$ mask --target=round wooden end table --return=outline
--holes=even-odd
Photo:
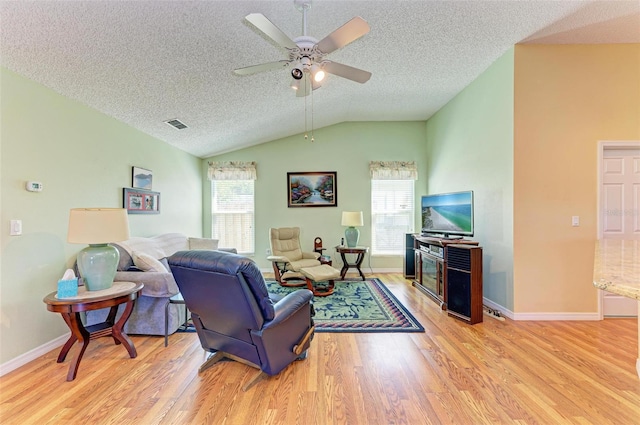
[[[82,345],[71,362],[67,376],[67,382],[75,379],[80,362],[90,340],[106,336],[113,337],[115,344],[122,344],[128,352],[131,358],[135,358],[137,353],[133,343],[122,329],[131,314],[136,299],[144,286],[142,283],[126,282],[114,282],[111,288],[97,291],[87,291],[84,286],[79,287],[78,296],[67,298],[57,298],[57,292],[49,293],[43,300],[47,306],[47,310],[61,314],[65,322],[71,330],[71,336],[63,346],[57,359],[58,363],[64,362],[67,354],[76,341],[80,342]],[[85,327],[81,321],[80,312],[100,309],[109,307],[110,311],[105,322]],[[120,318],[115,321],[119,304],[125,304],[125,308]]]

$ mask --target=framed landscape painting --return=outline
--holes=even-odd
[[[288,207],[337,207],[337,172],[287,172]]]
[[[135,188],[150,190],[152,189],[153,171],[134,166],[132,168],[132,187]]]
[[[123,188],[123,207],[127,210],[128,214],[160,214],[160,193],[142,189],[134,188]]]

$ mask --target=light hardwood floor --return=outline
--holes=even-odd
[[[223,362],[198,375],[197,368],[206,358],[195,333],[175,333],[165,349],[162,337],[132,336],[139,356],[131,360],[124,349],[107,337],[91,341],[74,382],[65,382],[69,362],[56,364],[57,349],[0,379],[0,424],[399,424],[640,424],[640,381],[635,371],[637,331],[636,319],[613,319],[597,322],[502,322],[485,316],[483,323],[471,326],[448,317],[398,273],[378,275],[424,326],[426,333],[347,334],[317,333],[307,360],[295,362],[278,376],[262,380],[245,393],[239,389],[255,370],[236,362]]]

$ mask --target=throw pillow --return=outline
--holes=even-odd
[[[192,250],[218,250],[218,240],[216,239],[199,238],[195,238],[189,237],[189,248]]]
[[[167,270],[163,264],[158,260],[147,254],[134,251],[132,256],[135,266],[144,271],[163,272],[167,272]]]

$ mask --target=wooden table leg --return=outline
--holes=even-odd
[[[57,359],[57,363],[61,363],[65,360],[66,356],[71,348],[78,339],[73,331],[73,329],[70,318],[69,319],[70,314],[62,314],[63,319],[71,331],[71,334],[69,338],[62,348]]]
[[[361,269],[361,265],[364,259],[364,253],[359,253],[358,255],[357,253],[356,266],[357,270],[362,278],[363,282],[365,279],[365,278],[364,274]]]
[[[345,253],[341,252],[340,253],[343,264],[340,274],[341,274],[341,280],[345,280],[344,279],[349,267],[349,265],[347,261]]]
[[[113,328],[118,309],[118,305],[111,307],[105,322],[103,323],[106,323],[108,327]],[[112,333],[112,335],[115,344],[118,345],[120,344],[120,341],[114,337]]]
[[[137,356],[137,352],[133,343],[128,336],[123,330],[124,325],[128,319],[133,309],[135,300],[129,300],[125,305],[125,309],[122,315],[119,320],[115,324],[112,329],[112,335],[117,344],[121,343],[127,350],[131,358],[135,358]]]
[[[74,357],[70,364],[67,376],[67,381],[72,381],[75,379],[80,362],[87,347],[90,341],[90,335],[82,323],[79,313],[65,314],[62,315],[71,329],[72,333],[76,340],[82,343],[82,345]],[[63,350],[67,348],[67,353],[72,344],[67,347],[67,346],[71,340],[71,339],[64,345]]]

